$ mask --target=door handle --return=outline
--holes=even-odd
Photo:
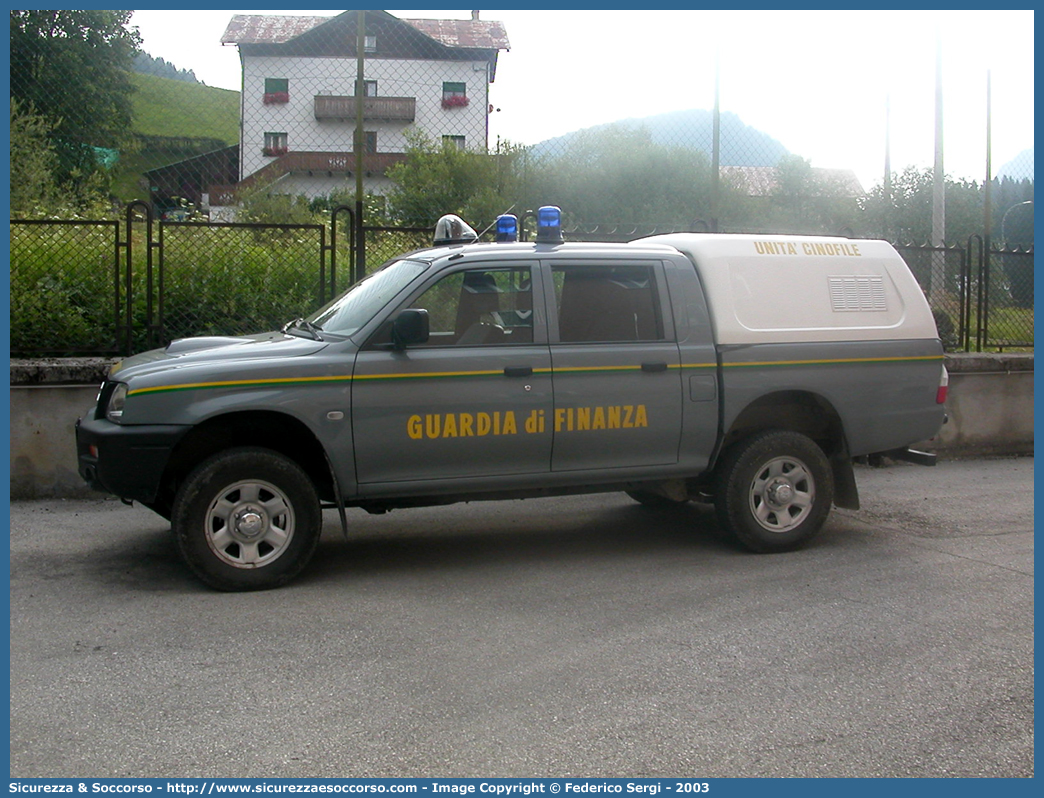
[[[504,367],[504,375],[508,377],[527,377],[533,375],[533,368],[528,366],[518,366],[514,367]]]
[[[641,371],[649,373],[656,373],[665,372],[669,365],[665,362],[643,362],[641,366]]]

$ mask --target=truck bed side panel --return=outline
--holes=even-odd
[[[806,392],[822,398],[834,408],[841,419],[850,454],[854,456],[897,448],[928,439],[937,433],[943,421],[944,407],[936,402],[936,393],[943,364],[942,348],[938,340],[908,340],[908,341],[775,344],[726,347],[721,349],[724,427],[726,431],[741,412],[752,403],[768,395],[789,391]]]

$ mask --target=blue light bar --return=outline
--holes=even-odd
[[[496,218],[496,229],[495,240],[498,242],[515,242],[518,238],[518,221],[516,216],[511,214],[502,214]]]
[[[557,206],[541,206],[537,212],[537,229],[536,242],[541,243],[560,243],[564,241],[561,228],[561,209]]]

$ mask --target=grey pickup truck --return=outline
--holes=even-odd
[[[882,452],[929,464],[932,456],[908,448],[935,435],[944,421],[947,380],[943,351],[928,304],[905,263],[887,242],[836,238],[678,233],[620,244],[564,243],[554,207],[542,209],[535,242],[478,243],[473,230],[454,217],[436,229],[437,246],[397,257],[309,317],[257,336],[185,338],[113,365],[94,406],[76,425],[79,472],[92,487],[143,504],[169,520],[186,564],[208,585],[225,591],[280,586],[304,569],[320,540],[323,509],[336,509],[346,532],[352,507],[381,514],[393,508],[586,492],[623,491],[646,505],[696,500],[714,502],[722,529],[752,551],[775,552],[797,549],[820,529],[832,505],[859,507],[851,459]]]

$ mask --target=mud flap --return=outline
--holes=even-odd
[[[860,506],[858,491],[851,458],[845,455],[839,454],[831,457],[830,462],[834,480],[834,497],[833,502],[835,506],[846,509],[858,510]]]

